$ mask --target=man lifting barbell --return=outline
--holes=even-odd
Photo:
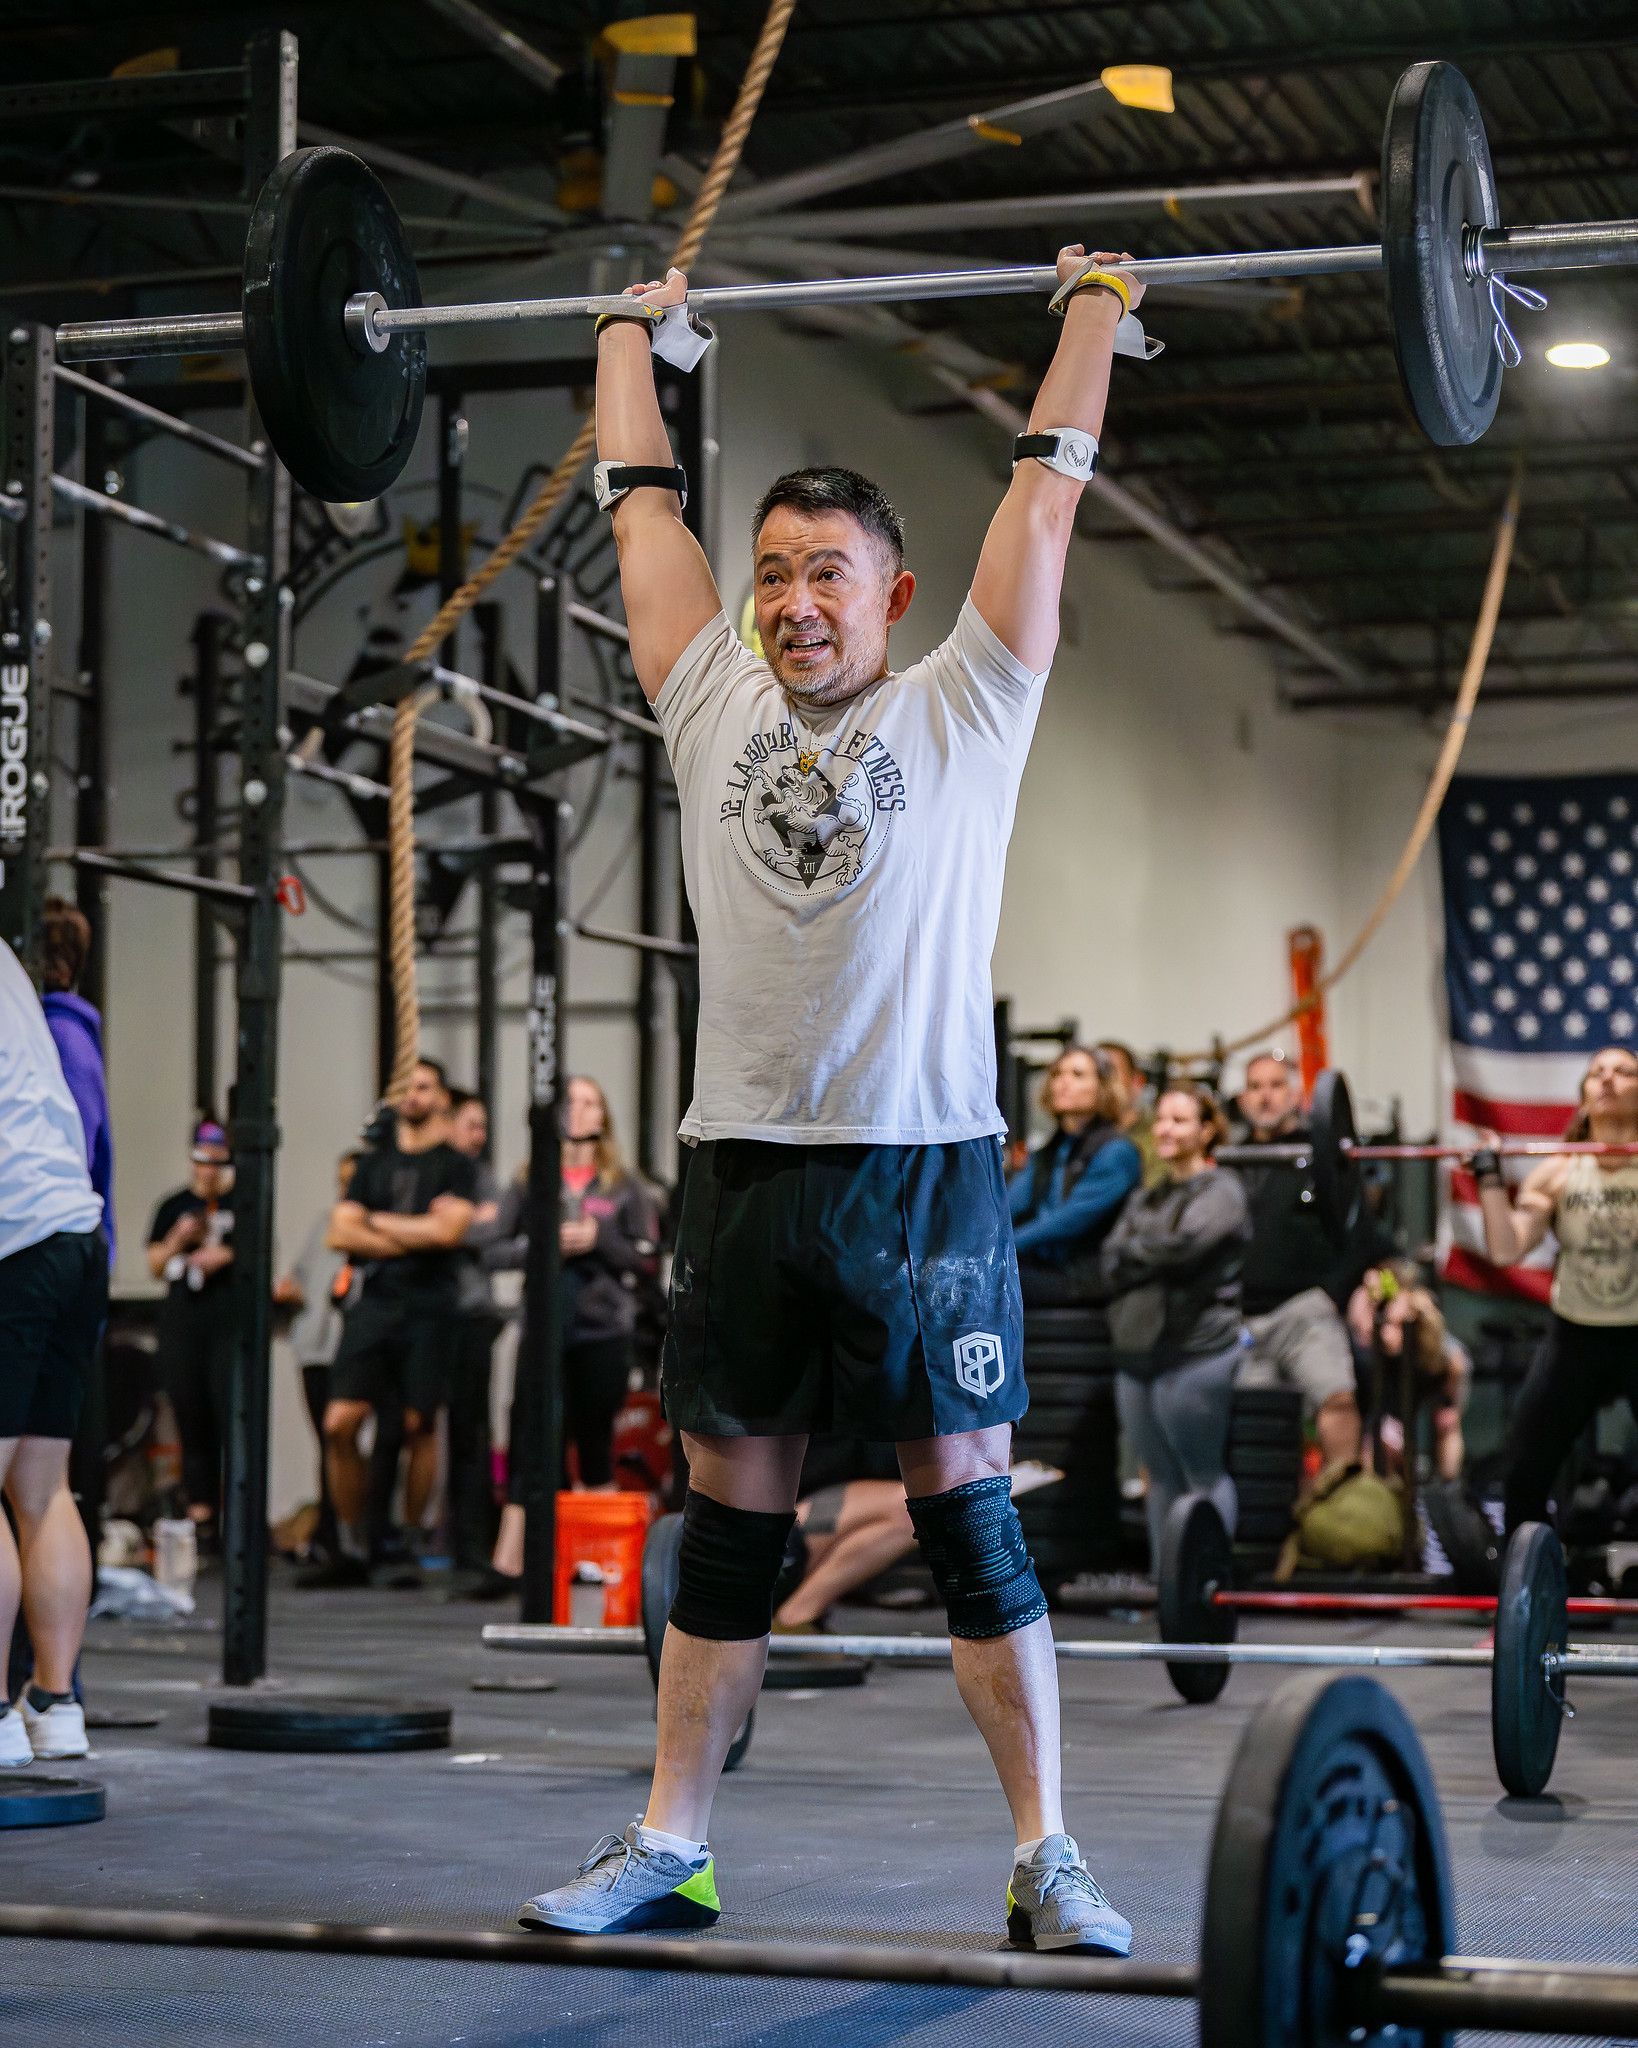
[[[1055,1651],[1007,1479],[1012,1426],[1025,1411],[1019,1285],[1001,1165],[989,969],[1017,789],[1058,636],[1059,591],[1081,486],[1094,473],[1117,329],[1143,296],[1136,276],[1076,245],[1058,256],[1060,339],[953,634],[928,657],[893,673],[887,639],[914,595],[897,517],[879,488],[849,469],[809,469],[781,477],[762,497],[752,537],[759,660],[734,637],[705,556],[679,516],[685,493],[656,400],[650,348],[687,363],[710,339],[689,321],[680,272],[599,324],[597,496],[613,513],[634,667],[664,731],[680,795],[685,871],[700,938],[700,1012],[695,1096],[681,1129],[692,1147],[676,1250],[663,1392],[691,1465],[677,1579],[659,1675],[658,1759],[645,1815],[594,1847],[577,1878],[524,1907],[523,1925],[580,1933],[712,1923],[719,1911],[706,1825],[727,1750],[757,1698],[807,1432],[824,1428],[897,1443],[912,1522],[947,1606],[958,1687],[994,1759],[1015,1827],[1007,1932],[1018,1947],[1128,1954],[1132,1930],[1101,1893],[1062,1823]]]

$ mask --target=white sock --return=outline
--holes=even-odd
[[[694,1862],[708,1854],[708,1844],[701,1842],[695,1842],[640,1823],[639,1834],[645,1849],[666,1851],[688,1862]]]

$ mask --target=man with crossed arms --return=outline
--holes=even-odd
[[[880,489],[850,469],[812,468],[779,478],[757,506],[752,537],[759,657],[735,637],[704,554],[680,517],[684,492],[657,401],[650,353],[703,348],[680,273],[632,289],[633,311],[598,322],[598,492],[614,520],[633,665],[664,733],[680,794],[684,871],[699,934],[700,1006],[695,1096],[680,1129],[692,1148],[676,1251],[663,1398],[690,1462],[678,1578],[659,1676],[657,1764],[645,1815],[594,1846],[576,1878],[525,1906],[523,1925],[570,1933],[710,1925],[720,1912],[706,1827],[727,1748],[757,1698],[806,1440],[811,1429],[895,1441],[915,1530],[947,1606],[957,1686],[991,1753],[1015,1826],[1006,1923],[1015,1946],[1127,1955],[1132,1937],[1063,1829],[1054,1639],[1009,1491],[1012,1427],[1025,1410],[1019,1287],[1002,1167],[989,969],[1017,791],[1059,631],[1059,593],[1081,487],[1094,468],[1118,326],[1142,297],[1137,277],[1075,246],[1059,253],[1061,336],[953,634],[929,656],[894,673],[887,639],[913,598],[898,519]],[[813,792],[814,819],[796,819],[793,792]]]

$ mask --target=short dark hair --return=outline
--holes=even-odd
[[[754,545],[771,510],[784,505],[812,515],[840,511],[850,515],[887,548],[895,575],[902,565],[904,546],[903,525],[894,507],[878,485],[858,472],[844,467],[819,465],[788,472],[775,480],[762,495],[753,513],[752,538]]]
[[[61,896],[51,895],[45,898],[42,932],[43,969],[44,986],[48,992],[69,992],[77,989],[91,946],[91,927],[84,913]]]
[[[441,1088],[447,1092],[450,1088],[446,1069],[443,1063],[434,1057],[422,1055],[417,1057],[414,1065],[433,1072]]]

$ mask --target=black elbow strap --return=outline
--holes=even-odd
[[[939,1495],[908,1499],[907,1506],[926,1560],[946,1605],[950,1635],[977,1640],[997,1637],[1031,1625],[1047,1612],[1010,1491],[1010,1476],[1001,1474],[970,1482]]]
[[[678,1559],[678,1587],[670,1611],[670,1623],[686,1635],[717,1641],[755,1640],[771,1633],[773,1593],[795,1517],[793,1512],[772,1513],[737,1509],[690,1488],[685,1496]]]

